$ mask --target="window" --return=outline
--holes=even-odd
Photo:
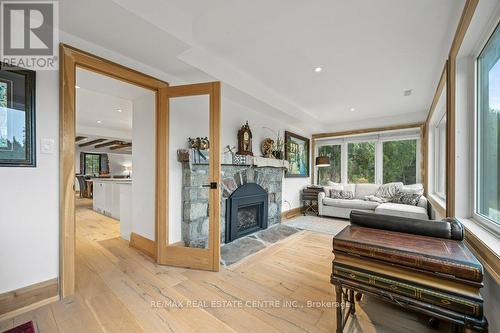
[[[500,154],[500,37],[500,29],[498,26],[480,54],[477,60],[477,147],[477,156],[476,203],[475,212],[480,216],[495,223],[500,224],[500,178],[499,174]]]
[[[354,143],[348,143],[348,183],[375,183],[375,142],[358,142]]]
[[[412,140],[407,140],[389,141],[383,142],[383,183],[398,182],[402,182],[405,184],[412,184],[416,183],[417,171],[417,139]]]
[[[329,157],[330,161],[330,166],[326,167],[322,167],[318,168],[318,172],[319,182],[320,185],[327,185],[328,181],[339,183],[341,182],[341,145],[328,145],[326,146],[320,146],[318,149],[318,156],[325,156]]]
[[[87,175],[99,175],[101,170],[101,155],[99,154],[95,154],[85,153],[84,156],[84,174]]]
[[[437,124],[435,127],[434,142],[435,161],[434,182],[434,193],[442,199],[444,200],[446,197],[446,113]]]

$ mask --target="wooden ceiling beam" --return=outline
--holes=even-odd
[[[103,142],[107,140],[108,139],[99,138],[101,139],[96,139],[85,143],[79,144],[79,147],[84,147],[89,146]]]
[[[95,148],[102,148],[104,147],[117,145],[124,144],[124,142],[119,140],[115,140],[107,142],[106,142],[96,145]]]
[[[126,144],[118,145],[110,147],[110,150],[114,150],[121,149],[129,147],[133,146],[132,145],[132,143],[124,143]]]

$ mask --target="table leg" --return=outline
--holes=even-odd
[[[342,287],[339,285],[335,285],[336,299],[337,304],[336,305],[336,327],[337,325],[336,333],[342,333],[343,331],[343,323],[342,302]]]
[[[349,299],[351,307],[350,313],[353,314],[355,314],[355,303],[354,290],[350,289],[349,292]]]

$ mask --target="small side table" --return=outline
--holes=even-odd
[[[303,213],[304,217],[308,212],[312,212],[316,215],[318,215],[318,195],[319,193],[324,191],[323,187],[315,186],[308,186],[302,190],[301,196],[301,200],[303,205],[305,209]]]

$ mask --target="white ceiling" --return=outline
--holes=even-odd
[[[78,68],[76,74],[76,86],[79,87],[76,91],[76,128],[77,135],[88,136],[97,136],[123,140],[131,140],[132,126],[132,122],[133,100],[151,92],[143,88],[83,69]]]
[[[84,2],[75,0],[61,0],[60,4],[61,30],[122,54],[172,75],[172,80],[197,81],[216,79],[223,81],[225,97],[247,105],[256,106],[292,121],[314,127],[313,129],[326,130],[340,123],[353,123],[374,119],[379,121],[393,117],[423,120],[429,108],[465,0],[352,0],[348,1],[332,0],[303,1],[295,0],[268,1],[218,0],[206,1],[196,0],[89,0]],[[405,89],[413,89],[413,94],[407,98],[402,95]],[[312,71],[315,66],[321,66],[324,70],[318,74]]]

